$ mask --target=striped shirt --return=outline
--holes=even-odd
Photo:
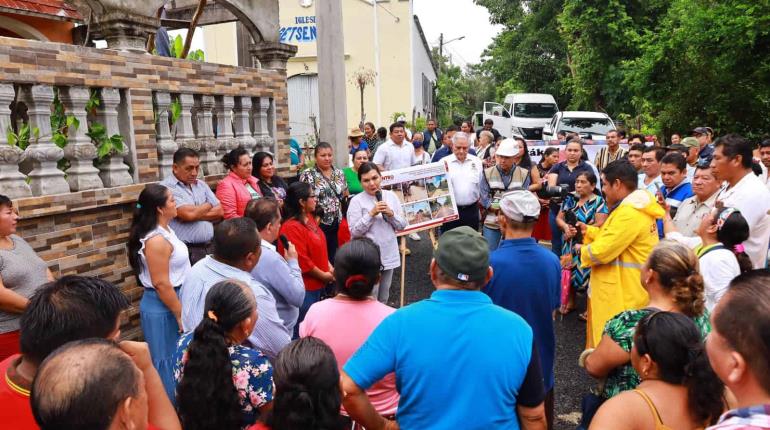
[[[185,333],[191,332],[196,328],[203,318],[206,296],[209,290],[214,284],[227,279],[237,280],[249,286],[255,295],[259,317],[249,340],[253,346],[261,351],[272,360],[276,358],[279,351],[285,347],[291,340],[290,335],[276,309],[276,301],[269,291],[252,277],[250,273],[218,261],[209,255],[194,265],[187,275],[180,292],[180,300],[182,307],[182,320]]]
[[[204,181],[199,180],[191,187],[179,180],[172,174],[159,183],[165,186],[173,192],[177,208],[188,205],[199,206],[209,202],[213,208],[221,204],[215,195]],[[169,223],[171,228],[176,234],[179,239],[188,244],[204,244],[210,242],[213,237],[213,224],[208,221],[203,221],[184,222],[176,218]]]
[[[770,429],[770,404],[765,404],[730,410],[722,415],[719,421],[716,425],[710,427],[706,430],[766,430]]]

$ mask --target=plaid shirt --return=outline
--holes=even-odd
[[[770,404],[758,405],[745,408],[734,409],[723,414],[718,423],[713,426],[708,428],[708,430],[766,430],[770,429]]]

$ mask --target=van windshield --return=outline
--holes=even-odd
[[[514,116],[522,118],[551,118],[558,110],[557,105],[550,103],[516,103],[514,106]]]
[[[587,133],[599,135],[606,135],[607,132],[613,129],[611,122],[608,118],[568,118],[566,117],[561,119],[558,129],[560,131],[568,132]]]

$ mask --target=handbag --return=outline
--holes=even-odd
[[[606,399],[601,395],[592,391],[585,395],[584,395],[581,401],[581,408],[582,416],[580,422],[575,430],[588,430],[591,422],[594,416]]]

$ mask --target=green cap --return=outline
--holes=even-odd
[[[683,139],[682,139],[680,143],[682,145],[688,148],[693,147],[699,147],[699,145],[698,140],[694,137],[687,137]]]
[[[440,236],[437,248],[434,252],[434,257],[437,264],[446,275],[454,279],[465,282],[484,281],[489,268],[489,249],[486,241],[479,232],[467,226],[463,226],[448,231]]]

